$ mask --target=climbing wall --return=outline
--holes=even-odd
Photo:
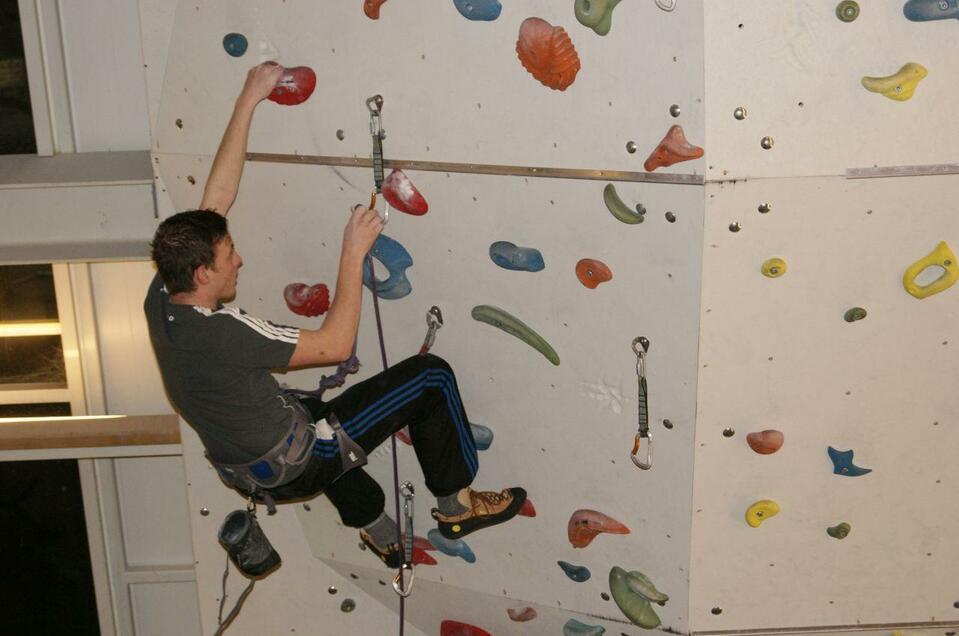
[[[706,4],[707,186],[689,621],[692,631],[875,628],[953,626],[959,618],[955,568],[959,552],[950,530],[959,520],[953,501],[959,471],[950,451],[959,441],[955,417],[959,404],[952,380],[955,363],[957,300],[955,288],[920,300],[905,292],[902,278],[908,267],[934,250],[940,241],[959,245],[959,218],[955,213],[956,176],[881,177],[885,175],[949,169],[930,165],[953,161],[959,129],[954,119],[941,116],[956,107],[955,20],[916,22],[905,19],[901,3],[860,2],[860,16],[850,23],[837,18],[835,3],[736,1]],[[929,73],[903,102],[865,90],[861,77],[891,75],[908,62],[921,63]],[[746,435],[767,430],[782,432],[782,448],[765,456],[751,450]],[[747,509],[763,499],[777,504],[757,506],[759,527],[746,524]],[[897,168],[878,172],[879,178],[849,179],[860,168]],[[890,95],[901,98],[910,87],[907,78],[892,81]],[[827,448],[831,447],[846,461],[835,473]],[[918,278],[927,285],[945,270],[935,267]]]
[[[409,624],[427,634],[439,634],[442,620],[461,620],[497,634],[559,633],[570,618],[618,632],[638,633],[611,600],[608,576],[614,566],[643,573],[671,599],[655,609],[664,626],[686,631],[693,449],[703,221],[702,158],[658,168],[653,174],[678,183],[642,183],[643,163],[674,124],[682,126],[691,144],[703,144],[702,3],[682,2],[672,12],[639,1],[615,9],[609,34],[602,36],[578,22],[571,2],[509,2],[492,22],[466,19],[452,2],[387,2],[372,21],[359,1],[338,3],[224,2],[178,4],[155,132],[157,173],[178,210],[197,206],[219,137],[247,68],[264,59],[314,69],[316,91],[297,107],[264,103],[257,111],[250,143],[252,152],[368,158],[371,146],[366,97],[382,94],[386,158],[635,173],[615,182],[617,202],[605,194],[609,180],[509,176],[406,170],[431,207],[424,217],[393,213],[385,233],[412,255],[409,296],[381,302],[390,362],[415,354],[425,334],[427,308],[440,306],[445,320],[433,350],[454,365],[470,421],[493,431],[492,445],[480,454],[479,488],[526,487],[536,513],[465,539],[475,562],[431,550],[437,564],[418,566],[416,588],[406,610]],[[289,313],[281,294],[286,283],[334,284],[340,236],[351,204],[368,199],[373,173],[366,168],[250,162],[230,218],[232,234],[245,261],[237,304],[262,317],[303,326],[320,324]],[[358,546],[356,531],[341,527],[333,508],[321,497],[267,520],[286,565],[256,588],[256,608],[267,608],[289,588],[314,590],[317,603],[288,603],[270,615],[276,626],[292,629],[311,624],[356,630],[356,611],[396,620],[397,600],[388,586],[392,574]],[[204,625],[215,624],[215,595],[224,557],[214,538],[215,518],[225,512],[224,491],[197,452],[187,457],[192,508],[222,502],[193,526]],[[564,91],[544,87],[516,58],[519,25],[532,16],[565,28],[583,67]],[[642,472],[628,460],[637,427],[637,359],[630,345],[638,335],[650,340],[647,368],[655,466]],[[492,305],[513,314],[552,345],[559,365],[526,343],[470,316],[477,305]],[[567,537],[568,520],[579,509],[597,510],[630,534],[601,534],[586,547],[574,548]],[[400,475],[415,485],[416,534],[426,537],[432,503],[410,447],[399,446]],[[488,252],[497,240],[538,250],[546,266],[540,271],[515,271],[495,265]],[[366,295],[359,342],[360,380],[380,369],[370,297]],[[324,596],[328,574],[364,591],[354,613],[337,612],[340,595]],[[607,265],[613,277],[591,289],[577,279],[576,264],[587,257]],[[390,453],[385,449],[373,454],[370,469],[391,495]],[[280,380],[297,386],[314,386],[323,370],[286,374]],[[246,54],[231,58],[221,41],[229,33],[244,34]],[[536,610],[533,622],[516,622],[506,611]],[[263,621],[241,617],[236,629],[258,629]],[[309,549],[290,538],[292,529],[303,536]],[[556,561],[577,567],[568,577]],[[325,566],[302,567],[302,558]]]

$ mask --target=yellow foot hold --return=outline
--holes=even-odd
[[[928,73],[927,69],[918,63],[908,62],[897,73],[884,77],[863,77],[861,81],[863,86],[871,92],[880,93],[893,100],[904,101],[912,97],[920,80],[926,77]]]
[[[781,276],[786,273],[787,265],[784,260],[777,258],[770,258],[762,264],[761,270],[764,276],[771,278],[776,278]]]
[[[956,257],[947,244],[943,241],[939,243],[935,250],[928,255],[909,266],[903,276],[903,284],[907,292],[919,300],[946,290],[959,280],[959,266],[956,262]],[[917,285],[916,278],[929,267],[939,267],[944,270],[942,275],[928,285]]]
[[[757,501],[748,508],[745,514],[745,518],[748,525],[752,527],[759,527],[763,521],[768,518],[774,516],[780,512],[780,507],[775,501],[766,499]]]

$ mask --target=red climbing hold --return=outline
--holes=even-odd
[[[660,167],[667,167],[679,162],[696,159],[703,156],[705,150],[689,143],[686,138],[682,127],[678,125],[673,125],[662,140],[645,161],[644,168],[648,171],[653,171]]]
[[[532,517],[536,517],[536,511],[530,499],[527,498],[524,502],[517,514],[521,516]]]
[[[330,308],[330,300],[328,287],[322,283],[311,286],[301,283],[291,283],[285,287],[283,294],[288,308],[296,314],[311,317],[323,314]]]
[[[371,19],[376,20],[380,18],[380,7],[388,0],[364,0],[364,5],[363,9],[365,14]]]
[[[516,622],[526,622],[534,619],[538,616],[536,611],[533,607],[527,606],[520,609],[508,608],[507,613],[510,619]]]
[[[490,633],[478,627],[457,621],[451,620],[443,620],[440,627],[441,636],[492,636]]]
[[[397,439],[408,446],[412,446],[412,441],[408,431],[408,426],[403,428],[395,433]]]
[[[272,101],[282,105],[297,105],[307,100],[314,91],[316,84],[316,75],[310,67],[301,66],[292,68],[284,68],[284,72],[268,98]]]
[[[412,560],[414,565],[436,565],[437,561],[425,551],[419,548],[414,546],[413,551],[413,558]]]
[[[580,548],[588,546],[598,533],[630,534],[629,528],[616,520],[598,511],[586,509],[579,509],[572,514],[568,523],[568,538],[573,547]]]
[[[394,209],[413,215],[424,215],[428,210],[428,204],[409,178],[402,170],[394,169],[384,181],[382,187],[383,196]]]

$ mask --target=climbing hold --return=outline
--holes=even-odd
[[[381,262],[387,269],[390,277],[384,281],[376,279],[376,293],[379,298],[388,299],[399,299],[411,293],[411,285],[406,276],[405,270],[414,264],[408,251],[397,241],[381,233],[376,240],[370,253],[372,257]],[[372,290],[374,272],[371,264],[368,260],[364,261],[363,280],[364,284]]]
[[[602,636],[606,631],[604,627],[596,625],[589,625],[581,622],[575,619],[571,618],[563,625],[563,632],[564,636]]]
[[[644,163],[645,170],[652,171],[660,167],[667,167],[676,163],[696,159],[702,157],[704,153],[703,149],[688,143],[681,125],[673,125],[656,148],[652,152]]]
[[[288,308],[295,314],[311,317],[323,314],[329,309],[330,301],[328,287],[322,283],[310,286],[302,283],[290,283],[284,289],[283,295]]]
[[[576,276],[583,285],[590,289],[594,289],[601,283],[611,280],[613,276],[609,267],[600,261],[593,259],[582,259],[576,263],[575,269]]]
[[[575,511],[571,516],[568,523],[568,539],[574,548],[583,548],[589,545],[598,533],[623,534],[630,534],[629,528],[616,520],[600,512],[589,509],[581,509]]]
[[[668,12],[674,10],[677,4],[677,0],[655,0],[656,6],[661,9]]]
[[[903,7],[903,12],[906,18],[912,21],[928,21],[954,18],[959,19],[959,2],[956,0],[908,0]]]
[[[364,4],[363,8],[364,12],[370,19],[377,20],[380,16],[380,7],[388,0],[364,0]]]
[[[246,37],[239,33],[229,33],[223,37],[222,44],[225,51],[232,57],[241,57],[246,51],[248,47],[248,42]]]
[[[536,517],[536,511],[534,506],[528,497],[524,502],[520,509],[517,513],[519,516],[532,517]]]
[[[427,536],[431,544],[438,550],[446,555],[459,557],[468,563],[475,563],[476,559],[475,555],[466,542],[460,539],[451,540],[444,537],[437,528],[429,530]]]
[[[437,561],[425,551],[419,548],[414,546],[413,551],[413,556],[412,561],[414,565],[436,565]]]
[[[762,265],[761,270],[764,276],[771,278],[776,278],[781,276],[787,272],[787,265],[783,259],[777,258],[772,258],[765,261]]]
[[[588,568],[584,566],[576,566],[565,561],[559,560],[557,563],[567,576],[567,577],[576,582],[585,582],[592,576]]]
[[[669,600],[669,596],[659,591],[648,577],[644,574],[638,571],[630,571],[626,578],[626,582],[630,589],[650,601],[663,606]]]
[[[561,363],[558,355],[549,343],[537,333],[517,318],[504,310],[490,305],[480,305],[473,308],[471,314],[474,319],[488,324],[502,330],[526,343],[539,352],[553,364],[557,366]]]
[[[485,451],[491,446],[493,439],[493,433],[491,429],[482,425],[470,423],[471,430],[476,448],[479,451]]]
[[[959,266],[953,253],[947,244],[943,241],[938,244],[935,250],[926,256],[909,266],[903,276],[903,283],[907,292],[919,300],[946,290],[954,284],[959,277]],[[921,286],[916,283],[916,279],[925,269],[937,266],[944,270],[942,275],[930,284]]]
[[[607,35],[611,27],[611,19],[612,11],[621,0],[575,0],[575,14],[578,21],[585,26],[594,30],[594,32],[601,36]]]
[[[841,540],[847,537],[851,529],[851,524],[842,521],[840,524],[827,528],[826,532],[831,537]]]
[[[605,204],[607,208],[616,219],[627,224],[638,224],[643,222],[646,210],[641,204],[637,204],[635,211],[623,202],[616,191],[614,184],[610,183],[605,186],[603,194]]]
[[[499,17],[502,9],[502,6],[498,0],[453,0],[454,5],[461,15],[470,20],[477,21],[492,21]]]
[[[897,101],[905,101],[912,97],[918,84],[928,73],[927,69],[918,63],[909,62],[893,75],[882,77],[863,77],[861,81],[863,86],[871,92],[878,93]]]
[[[516,50],[523,67],[540,82],[551,89],[563,91],[572,84],[580,67],[580,60],[568,35],[562,27],[555,27],[540,18],[530,17],[521,24]]]
[[[507,613],[510,619],[515,622],[527,622],[537,618],[537,612],[533,607],[527,606],[519,609],[508,608]]]
[[[843,22],[851,22],[858,18],[860,11],[859,3],[854,0],[843,0],[836,6],[836,16]]]
[[[855,307],[848,310],[844,313],[844,320],[847,322],[853,322],[864,319],[867,315],[867,311],[863,308]]]
[[[542,255],[536,248],[519,247],[509,241],[496,241],[489,246],[489,256],[495,264],[502,268],[515,271],[537,272],[543,270],[545,266]]]
[[[395,436],[403,443],[408,446],[413,446],[412,440],[409,434],[408,427],[403,427],[403,428],[395,432]]]
[[[757,453],[766,455],[774,453],[780,449],[784,441],[784,434],[778,430],[768,429],[760,432],[755,432],[747,434],[746,439],[750,447]]]
[[[426,538],[414,534],[413,542],[414,550],[435,551],[436,547]],[[403,537],[405,542],[406,535],[404,533]]]
[[[489,632],[473,625],[452,620],[442,620],[440,628],[440,632],[441,636],[492,636]]]
[[[649,599],[639,593],[630,585],[628,581],[634,573],[625,571],[622,567],[614,566],[609,572],[609,583],[610,591],[615,602],[626,617],[635,624],[646,629],[652,629],[658,626],[661,621],[652,607]]]
[[[853,477],[864,475],[872,472],[872,469],[863,468],[853,464],[854,450],[839,451],[831,446],[827,448],[827,452],[834,465],[834,474]]]
[[[745,518],[748,525],[752,527],[758,527],[768,518],[774,516],[780,512],[780,507],[776,502],[768,499],[764,499],[753,503],[747,510],[745,514]]]
[[[384,181],[382,187],[382,194],[391,207],[405,213],[418,216],[425,214],[428,210],[428,205],[425,199],[415,187],[412,182],[402,170],[394,169]]]
[[[285,68],[279,80],[268,97],[269,100],[282,105],[296,105],[302,103],[308,99],[314,91],[316,83],[316,75],[310,67],[301,66],[292,68]]]

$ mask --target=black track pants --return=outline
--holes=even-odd
[[[476,448],[452,369],[444,360],[431,354],[413,356],[366,380],[351,387],[328,402],[306,397],[302,401],[317,421],[333,411],[347,434],[369,454],[398,430],[408,425],[413,445],[428,488],[436,497],[450,495],[471,484],[478,469]],[[372,522],[383,512],[385,503],[384,491],[363,468],[354,469],[340,476],[341,462],[335,440],[318,439],[314,447],[313,456],[304,473],[291,483],[270,490],[277,501],[310,498],[323,491],[337,509],[344,524],[351,527],[361,527]]]

